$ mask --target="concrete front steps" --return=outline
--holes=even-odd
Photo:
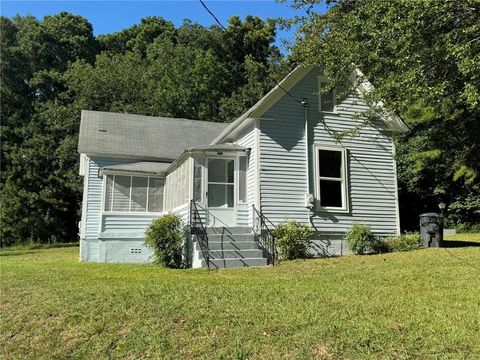
[[[264,256],[263,251],[256,240],[251,228],[247,227],[215,227],[207,229],[209,243],[210,269],[227,268],[252,267],[267,266],[267,260]],[[207,263],[197,241],[194,244],[194,252],[193,267],[207,268]]]

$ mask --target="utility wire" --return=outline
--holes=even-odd
[[[224,32],[227,32],[227,30],[211,10],[208,8],[203,0],[198,0],[208,13],[209,13]],[[295,101],[301,105],[304,106],[307,104],[303,101],[299,100],[292,95],[289,91],[282,87],[279,83],[274,80],[274,82],[278,88],[282,89],[281,90]],[[243,53],[245,55],[249,55],[246,50],[242,47],[238,47]]]
[[[214,14],[206,5],[203,0],[199,0],[201,4],[205,9],[214,19],[221,28],[226,32],[227,30],[222,24],[219,20]]]

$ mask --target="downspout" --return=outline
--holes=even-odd
[[[305,129],[304,127],[305,141],[305,155],[306,177],[306,193],[304,194],[310,194],[310,182],[309,159],[309,151],[308,138],[309,140],[308,133],[308,103],[307,98],[303,98],[301,104],[303,105],[304,109],[304,123]],[[311,223],[311,207],[307,205],[308,211],[308,222]]]
[[[396,157],[395,134],[392,133],[392,146],[393,168],[394,172],[395,190],[395,197],[396,219],[396,231],[397,235],[401,235],[400,220],[399,204],[398,185],[397,168]]]

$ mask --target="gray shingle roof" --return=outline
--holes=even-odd
[[[130,172],[163,175],[165,174],[165,170],[168,168],[171,163],[167,162],[142,162],[134,162],[126,164],[113,165],[101,167],[100,170],[109,170]]]
[[[136,159],[173,161],[188,148],[207,145],[226,128],[229,124],[183,119],[146,116],[120,113],[116,113],[82,110],[78,149],[79,153],[102,155],[113,155]]]

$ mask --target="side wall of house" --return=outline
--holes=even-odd
[[[103,177],[99,175],[100,167],[129,163],[133,160],[120,159],[87,157],[84,186],[82,221],[80,235],[80,260],[96,262],[148,262],[152,253],[144,244],[144,232],[156,215],[146,214],[103,214],[102,210],[103,200]]]
[[[356,116],[367,110],[367,106],[358,95],[352,95],[339,102],[335,113],[323,113],[319,111],[319,71],[314,69],[295,85],[290,92],[296,99],[306,98],[308,102],[308,145],[306,149],[304,107],[288,96],[284,96],[261,117],[272,120],[260,120],[260,172],[261,206],[262,210],[268,218],[277,224],[286,220],[295,220],[312,226],[317,232],[314,250],[315,254],[342,254],[346,251],[343,239],[345,233],[355,222],[369,225],[378,236],[386,236],[397,232],[396,182],[392,138],[386,131],[383,123],[368,124],[361,128],[357,136],[343,138],[338,144],[333,135],[344,130],[355,129],[362,121]],[[347,150],[349,210],[347,213],[335,212],[320,212],[314,209],[310,214],[305,205],[305,193],[315,193],[315,168],[314,145],[330,145],[341,146]],[[307,185],[307,153],[308,149],[310,186]]]

